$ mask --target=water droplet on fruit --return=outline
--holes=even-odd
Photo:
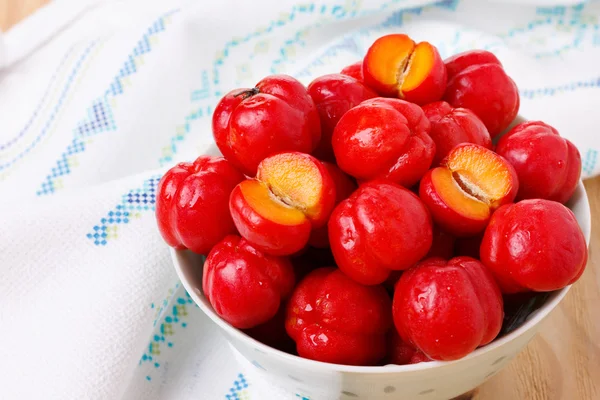
[[[312,306],[309,304],[307,304],[304,310],[304,311],[309,312],[313,310]]]
[[[451,289],[451,288],[449,285],[447,288],[447,291],[450,291]]]
[[[559,160],[557,163],[559,167],[562,167],[564,165],[564,161],[563,160]]]

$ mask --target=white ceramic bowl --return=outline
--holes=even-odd
[[[188,251],[171,251],[176,271],[184,286],[200,309],[217,324],[232,346],[256,367],[253,375],[254,379],[265,379],[274,385],[293,394],[299,392],[309,396],[311,400],[352,399],[386,400],[393,399],[412,399],[427,400],[452,398],[475,388],[497,372],[521,351],[540,329],[540,324],[565,296],[570,287],[552,293],[542,306],[531,314],[519,328],[479,349],[462,359],[450,362],[432,362],[401,366],[391,365],[376,367],[362,367],[331,364],[313,361],[285,353],[262,344],[227,323],[216,314],[204,295],[202,288],[202,274],[204,258]],[[574,195],[567,205],[575,214],[589,246],[591,226],[589,204],[583,184],[580,182]]]

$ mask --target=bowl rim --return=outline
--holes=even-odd
[[[347,373],[368,374],[411,372],[440,369],[452,365],[457,365],[482,356],[511,342],[543,321],[557,306],[569,291],[572,285],[567,286],[553,293],[547,301],[530,315],[523,324],[514,330],[484,346],[480,347],[461,359],[450,361],[433,361],[422,363],[403,365],[388,364],[383,366],[355,366],[323,362],[309,359],[287,353],[269,346],[251,337],[242,331],[234,327],[218,316],[207,301],[201,298],[182,269],[182,264],[179,259],[186,250],[176,250],[170,247],[170,255],[177,274],[181,282],[193,300],[208,317],[229,335],[268,355],[293,363],[300,367],[325,371],[334,371]],[[581,196],[579,201],[584,207],[584,218],[588,222],[585,227],[581,227],[588,247],[591,234],[591,216],[587,193],[581,179],[577,186],[575,193]]]

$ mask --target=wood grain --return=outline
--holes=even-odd
[[[35,10],[49,2],[49,0],[0,0],[0,31],[4,32],[17,23],[35,11]]]
[[[559,307],[548,317],[540,333],[515,360],[479,388],[460,397],[462,399],[485,400],[600,400],[600,247],[600,177],[585,182],[592,212],[592,236],[590,246],[590,255],[587,269],[581,278],[573,287]],[[5,31],[50,0],[0,0],[0,30]]]

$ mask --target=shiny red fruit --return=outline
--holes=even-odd
[[[263,79],[253,89],[235,89],[222,98],[214,111],[212,123],[213,133],[216,143],[222,154],[245,174],[252,177],[256,174],[258,164],[269,155],[285,151],[313,152],[320,140],[321,130],[318,112],[315,105],[306,88],[296,79],[286,75],[272,75]]]
[[[205,295],[217,314],[234,327],[242,329],[253,328],[268,321],[275,316],[280,306],[291,294],[295,281],[292,265],[287,258],[266,255],[258,250],[244,239],[236,235],[229,235],[212,249],[205,262],[203,274],[203,290]]]
[[[561,137],[556,129],[551,126],[540,121],[529,121],[517,125],[499,140],[495,151],[508,160],[516,170],[520,185],[517,199],[545,199],[566,203],[574,193],[580,178],[582,166],[580,153],[572,143],[566,139]]]
[[[494,214],[484,234],[480,250],[481,260],[493,273],[503,293],[508,294],[529,291],[553,291],[574,283],[584,271],[588,254],[585,238],[572,211],[558,202],[540,199],[532,199],[501,207]]]
[[[503,317],[503,302],[500,290],[489,270],[480,261],[467,257],[457,257],[448,261],[438,258],[431,258],[404,272],[395,289],[393,303],[393,313],[395,325],[403,340],[413,345],[434,360],[454,360],[462,358],[477,348],[492,341],[500,333]]]
[[[321,141],[313,153],[314,156],[322,160],[333,161],[335,160],[331,142],[334,129],[341,117],[349,110],[359,104],[363,101],[378,96],[375,92],[368,88],[361,82],[351,77],[340,74],[329,74],[317,78],[308,85],[308,92],[314,101],[319,113],[321,124]]]
[[[375,98],[366,101],[348,111],[339,121],[334,131],[332,143],[338,166],[344,171],[361,181],[377,179],[387,179],[406,187],[410,187],[419,181],[429,168],[435,153],[435,144],[429,135],[430,123],[419,106],[399,99]]]
[[[363,286],[353,281],[338,269],[330,267],[317,269],[309,274],[297,285],[287,306],[286,328],[289,335],[295,340],[298,354],[302,357],[325,362],[350,365],[374,365],[386,355],[386,342],[385,337],[392,324],[390,299],[382,286]]]
[[[448,83],[443,99],[455,107],[459,107],[468,109],[475,113],[483,122],[487,128],[492,138],[506,129],[517,116],[520,104],[518,89],[515,83],[506,73],[501,63],[492,53],[482,50],[471,50],[456,55],[445,60],[448,76]]]
[[[231,192],[236,185],[244,179],[243,175],[234,168],[232,164],[222,157],[201,156],[192,163],[186,162],[178,164],[165,173],[158,184],[156,198],[156,216],[159,230],[163,238],[168,245],[177,249],[189,249],[196,253],[206,255],[210,249],[227,235],[236,232],[227,204]]]
[[[431,361],[422,351],[417,349],[413,346],[403,340],[399,335],[395,329],[392,329],[388,335],[389,350],[388,351],[387,363],[392,364],[401,365],[414,364]]]
[[[363,61],[361,60],[353,64],[347,66],[343,68],[340,72],[340,74],[346,75],[354,78],[361,82],[365,81],[364,80],[362,69]]]
[[[405,270],[414,264],[427,254],[432,244],[432,224],[430,215],[422,201],[410,191],[389,181],[373,181],[362,185],[347,199],[341,202],[334,210],[329,221],[329,240],[334,257],[339,268],[350,277],[361,284],[370,285],[383,283],[389,276],[393,270]]]
[[[462,143],[472,143],[477,144],[489,149],[492,149],[492,141],[487,129],[481,120],[470,110],[463,108],[454,108],[444,101],[439,101],[423,106],[423,110],[431,124],[431,130],[429,134],[435,143],[436,149],[436,153],[433,162],[433,166],[438,166],[441,161],[446,157],[453,148]]]

